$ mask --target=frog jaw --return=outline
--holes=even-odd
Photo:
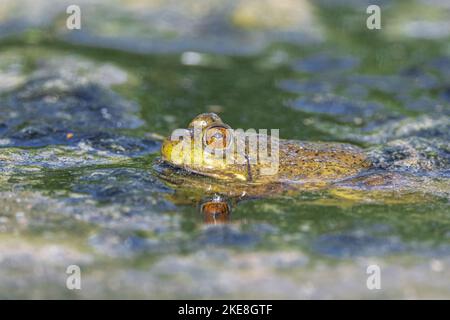
[[[233,164],[227,164],[225,161],[217,159],[202,150],[193,149],[189,152],[185,153],[181,149],[176,151],[176,148],[181,141],[173,141],[167,138],[163,143],[161,150],[162,159],[169,164],[183,169],[192,173],[210,177],[221,180],[229,180],[248,181],[248,176],[244,166],[240,166]]]

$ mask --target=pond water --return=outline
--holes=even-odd
[[[8,1],[0,11],[0,235],[0,298],[439,298],[450,298],[450,40],[450,5],[435,1],[376,2],[382,7],[382,30],[369,30],[365,27],[367,2],[361,1],[229,1],[211,1],[201,8],[195,2],[121,1],[92,3],[79,1],[83,16],[82,30],[65,29],[65,5],[55,6],[44,0],[19,11],[22,1]],[[202,112],[217,112],[232,128],[279,128],[281,138],[348,142],[364,148],[381,174],[381,182],[365,187],[338,185],[330,189],[306,190],[295,195],[266,197],[243,201],[233,208],[227,224],[206,224],[189,185],[173,187],[159,178],[154,169],[163,138]],[[82,290],[66,289],[66,268],[75,263],[82,271]],[[376,264],[381,269],[381,290],[367,289],[367,267]]]

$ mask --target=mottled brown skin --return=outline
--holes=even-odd
[[[370,167],[370,163],[361,149],[348,144],[334,143],[316,143],[279,139],[279,163],[278,172],[270,175],[261,174],[261,168],[268,165],[258,163],[236,164],[223,164],[223,161],[217,161],[212,157],[207,159],[202,163],[195,165],[191,161],[195,156],[195,150],[190,154],[175,154],[171,152],[178,145],[179,141],[172,141],[169,136],[164,142],[161,150],[162,160],[157,167],[157,171],[162,178],[174,184],[189,187],[191,194],[195,190],[209,194],[220,194],[232,197],[262,197],[274,194],[288,193],[298,190],[322,188],[332,183],[349,178]],[[187,131],[193,136],[192,130],[196,126],[202,129],[201,135],[206,136],[210,127],[220,128],[221,126],[228,127],[216,114],[209,113],[196,116],[189,125]],[[205,142],[196,148],[205,148]],[[220,140],[217,147],[222,147],[222,140]]]
[[[361,171],[370,167],[370,163],[361,149],[348,144],[330,143],[316,143],[302,142],[291,140],[280,140],[280,170],[277,178],[293,182],[331,182],[344,179],[355,175]]]

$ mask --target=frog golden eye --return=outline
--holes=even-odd
[[[211,149],[224,149],[228,148],[231,144],[232,140],[232,135],[229,127],[225,125],[214,125],[205,129],[203,137],[203,142],[205,146]]]

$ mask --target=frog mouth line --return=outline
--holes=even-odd
[[[156,168],[156,171],[160,177],[165,178],[169,178],[169,176],[174,176],[175,174],[181,177],[186,176],[191,176],[193,175],[204,178],[208,177],[209,178],[218,178],[218,176],[211,173],[198,171],[184,166],[178,166],[171,163],[161,158],[158,158],[155,164]],[[169,171],[172,173],[169,175],[165,174],[165,171]],[[172,181],[174,179],[164,179]]]
[[[176,180],[171,178],[172,176],[185,177],[194,175],[200,178],[211,178],[216,179],[219,181],[230,181],[252,183],[254,182],[250,163],[247,156],[246,159],[246,180],[242,179],[242,175],[239,176],[235,175],[231,176],[224,173],[222,175],[216,174],[210,172],[200,171],[190,168],[183,166],[178,166],[165,160],[161,158],[157,158],[154,167],[154,169],[159,177],[167,181],[174,182]],[[168,171],[171,174],[167,174]]]

